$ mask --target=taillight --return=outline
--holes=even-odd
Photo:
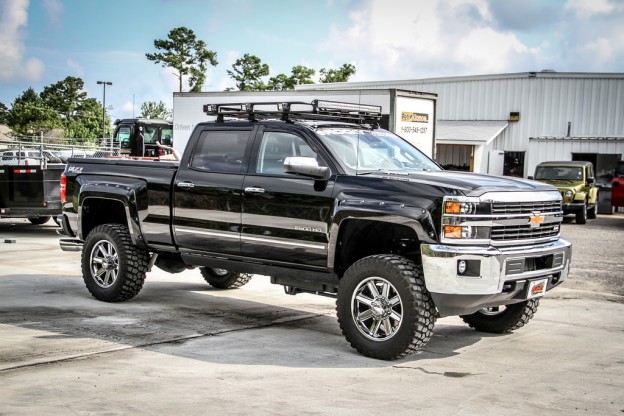
[[[64,173],[61,175],[60,182],[60,199],[62,203],[65,203],[66,201],[67,180],[67,179]]]

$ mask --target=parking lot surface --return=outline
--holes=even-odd
[[[0,220],[0,415],[67,414],[84,415],[187,414],[266,415],[430,415],[575,415],[624,415],[624,275],[621,264],[624,254],[624,214],[602,215],[582,226],[569,221],[563,224],[562,235],[574,243],[571,276],[564,285],[547,294],[530,324],[510,335],[492,335],[475,332],[456,317],[438,319],[432,339],[423,352],[388,363],[360,356],[343,338],[335,318],[335,300],[306,294],[288,297],[265,276],[255,276],[249,284],[238,290],[220,291],[207,286],[197,269],[172,276],[157,269],[149,274],[142,292],[130,302],[111,304],[97,301],[88,294],[80,274],[80,254],[60,251],[53,221],[38,227],[21,220]]]

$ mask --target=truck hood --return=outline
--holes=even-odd
[[[547,191],[556,191],[555,187],[548,184],[521,178],[487,175],[467,172],[449,171],[434,171],[402,172],[397,171],[395,172],[374,172],[372,175],[385,179],[393,179],[427,184],[432,186],[449,188],[458,191],[467,196],[472,196],[477,197],[487,192],[524,192]]]
[[[568,190],[572,190],[576,192],[579,192],[584,190],[586,186],[583,181],[573,180],[540,180],[540,182],[549,184],[555,187],[560,191],[564,192]]]

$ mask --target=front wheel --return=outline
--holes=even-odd
[[[581,210],[576,213],[576,223],[579,224],[586,224],[588,216],[587,212],[588,212],[587,206],[587,202],[585,202]]]
[[[588,219],[595,219],[597,218],[597,214],[599,197],[598,192],[596,195],[595,202],[592,207],[588,209],[588,214],[587,212]]]
[[[461,316],[464,322],[476,330],[482,332],[500,334],[505,333],[509,333],[526,325],[533,317],[539,305],[539,299],[532,299],[523,302],[510,305],[482,309],[474,314]]]
[[[421,267],[409,260],[395,255],[374,255],[359,260],[348,269],[340,281],[336,305],[339,325],[347,341],[361,354],[378,359],[391,360],[408,355],[425,346],[431,337],[437,314],[432,300],[425,286]]]
[[[219,289],[230,289],[239,288],[246,284],[250,281],[252,274],[234,272],[224,269],[204,267],[200,267],[200,271],[206,282],[212,286]]]
[[[82,266],[83,278],[87,288],[95,299],[107,302],[118,302],[127,300],[137,295],[142,288],[146,275],[149,258],[149,253],[145,250],[139,248],[132,243],[128,227],[117,224],[105,224],[96,227],[88,234],[82,252]]]

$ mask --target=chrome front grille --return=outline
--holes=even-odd
[[[557,222],[556,224],[545,225],[538,228],[534,228],[528,225],[518,226],[494,226],[491,230],[491,240],[496,241],[530,240],[534,240],[551,237],[556,237],[559,233],[560,226]]]
[[[530,214],[534,212],[547,213],[556,213],[562,210],[560,201],[545,201],[539,202],[516,202],[494,203],[492,205],[492,214],[508,215],[509,214]]]
[[[461,245],[491,245],[497,247],[507,247],[542,243],[559,239],[561,223],[563,219],[560,193],[554,189],[547,191],[525,192],[488,192],[477,197],[465,196],[446,196],[443,201],[442,230],[441,242],[446,244]]]

